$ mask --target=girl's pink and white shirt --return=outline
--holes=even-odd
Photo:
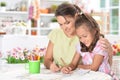
[[[79,53],[80,54],[82,58],[82,62],[84,65],[88,65],[92,64],[94,56],[97,54],[102,55],[104,57],[103,61],[100,66],[98,70],[98,71],[103,72],[109,74],[111,70],[110,71],[110,66],[108,62],[108,57],[109,59],[108,54],[108,53],[102,49],[101,48],[101,44],[98,42],[97,42],[95,47],[92,52],[81,52],[81,48],[80,44],[81,43],[77,44],[76,49],[77,49],[77,53]]]

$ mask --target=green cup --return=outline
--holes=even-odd
[[[29,61],[29,63],[27,64],[29,64],[27,69],[29,69],[29,73],[31,74],[35,74],[40,73],[40,60],[37,60],[33,61]]]

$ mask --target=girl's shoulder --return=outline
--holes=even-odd
[[[102,47],[102,43],[101,45],[99,41],[98,40],[94,49],[93,48],[93,53],[98,54],[105,56],[107,53]]]

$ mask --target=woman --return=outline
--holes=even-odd
[[[62,3],[64,4],[59,5],[55,13],[55,15],[59,24],[60,24],[60,29],[56,29],[50,32],[49,36],[48,34],[49,41],[46,54],[44,58],[44,64],[46,67],[47,68],[54,72],[56,72],[62,69],[63,66],[66,66],[70,64],[74,55],[76,50],[75,47],[76,45],[79,41],[78,37],[76,36],[74,23],[75,23],[76,14],[81,11],[79,7],[75,5],[66,3]],[[110,64],[112,59],[111,60],[112,48],[111,48],[109,43],[106,39],[102,38],[98,41],[102,44],[102,49],[107,50],[110,55]]]

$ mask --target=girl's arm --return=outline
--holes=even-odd
[[[90,65],[83,65],[79,64],[78,67],[78,68],[89,69],[94,70],[92,71],[97,71],[100,66],[102,62],[104,57],[102,55],[96,54],[93,59],[93,63]]]
[[[76,52],[73,58],[71,63],[70,64],[63,67],[61,69],[62,72],[68,74],[69,72],[70,74],[72,70],[76,69],[77,66],[80,60],[80,54]]]

